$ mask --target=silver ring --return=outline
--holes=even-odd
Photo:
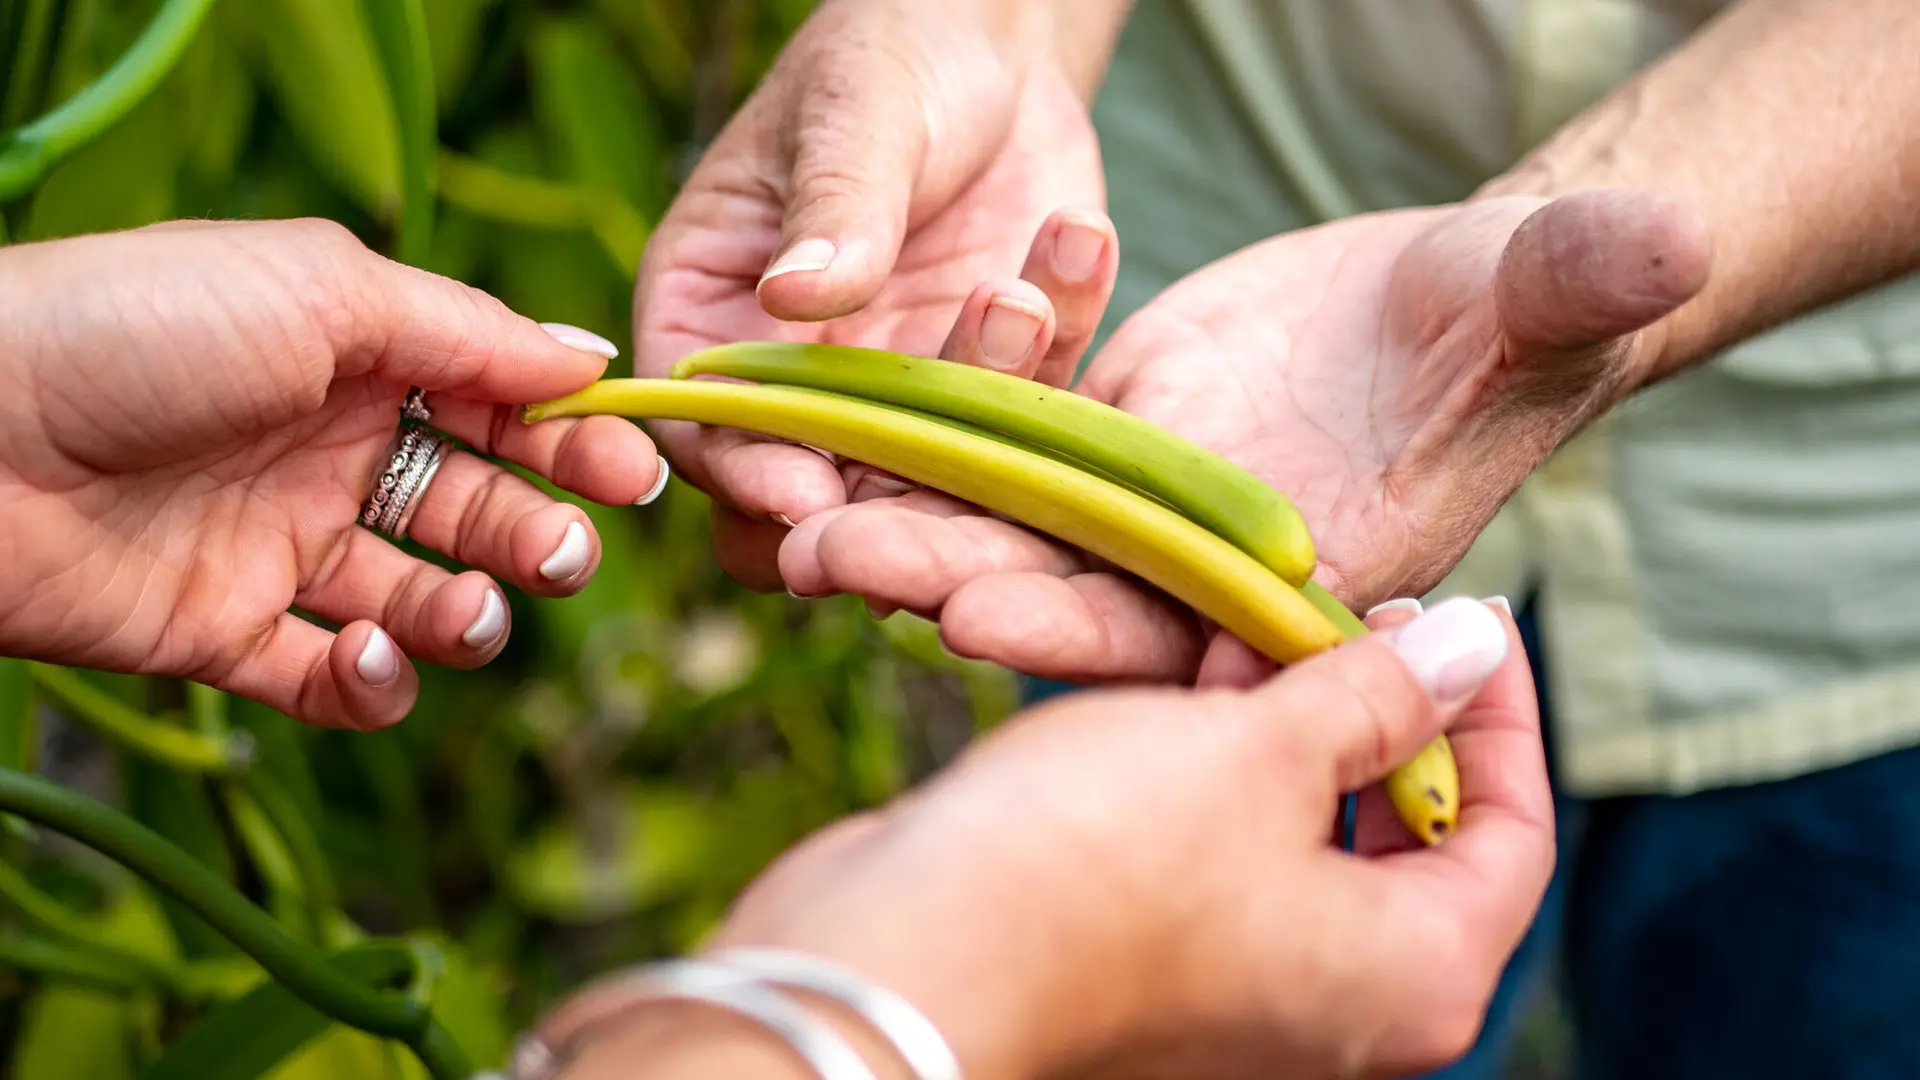
[[[419,499],[451,449],[451,443],[442,436],[410,420],[402,425],[390,449],[384,466],[362,506],[359,521],[365,527],[398,540],[404,538],[417,508]],[[409,405],[414,403],[410,394]]]

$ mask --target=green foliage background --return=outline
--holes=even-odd
[[[515,638],[498,662],[472,673],[423,668],[420,705],[398,729],[372,735],[314,731],[255,705],[168,680],[104,676],[0,661],[0,763],[29,768],[126,810],[195,855],[313,945],[334,949],[372,935],[438,942],[444,961],[433,1006],[477,1065],[497,1063],[514,1028],[581,979],[616,964],[693,947],[741,886],[783,848],[828,820],[887,798],[1015,704],[1007,674],[951,658],[926,625],[903,615],[876,623],[859,603],[753,595],[729,583],[711,561],[704,496],[677,481],[648,509],[589,509],[606,543],[600,576],[581,596],[560,602],[513,596]],[[439,125],[438,205],[424,265],[494,292],[522,314],[589,327],[630,349],[632,269],[679,178],[812,5],[802,0],[424,0]],[[397,116],[361,0],[221,0],[177,69],[133,113],[0,212],[16,243],[117,229],[175,217],[339,219],[379,250],[395,249],[403,182]],[[0,835],[0,1060],[17,1080],[118,1080],[140,1076],[220,1003],[261,982],[260,972],[196,916],[95,854],[24,826]],[[127,48],[159,7],[158,0],[0,0],[0,129],[16,128],[87,86]],[[394,1045],[334,1026],[282,1063],[191,1076],[422,1076],[420,1066]],[[230,748],[238,739],[254,751],[246,783],[163,750],[173,746]]]

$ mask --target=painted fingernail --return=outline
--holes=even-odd
[[[590,545],[585,528],[578,522],[569,522],[560,543],[552,553],[539,567],[540,575],[550,581],[564,581],[577,575],[586,567],[590,554]]]
[[[1107,238],[1103,230],[1090,222],[1069,218],[1062,225],[1057,236],[1053,258],[1055,272],[1068,282],[1082,282],[1093,276],[1105,251]]]
[[[1497,607],[1510,618],[1513,616],[1513,610],[1507,597],[1503,596],[1494,596],[1486,599],[1485,603]]]
[[[380,628],[374,627],[355,662],[356,670],[364,682],[373,687],[380,688],[391,684],[397,679],[399,672],[398,653],[390,637]]]
[[[810,600],[816,598],[814,595],[800,593],[788,585],[786,590],[789,596],[798,600]]]
[[[890,497],[915,491],[915,485],[895,477],[867,473],[855,486],[852,501],[864,501],[868,499]]]
[[[1419,598],[1409,597],[1389,599],[1377,605],[1366,613],[1367,617],[1386,612],[1410,612],[1418,616],[1423,610],[1423,606]]]
[[[769,515],[770,519],[774,522],[788,528],[794,528],[796,524],[787,514],[775,512]]]
[[[1504,661],[1508,650],[1507,635],[1498,616],[1484,604],[1469,598],[1454,598],[1442,602],[1393,632],[1392,647],[1418,680],[1439,701],[1453,701],[1473,694]]]
[[[494,644],[505,630],[506,614],[504,603],[496,591],[489,589],[485,593],[480,613],[462,635],[461,640],[466,646],[476,649],[483,649]]]
[[[761,285],[779,276],[799,272],[815,272],[827,269],[837,254],[837,247],[833,242],[818,238],[810,238],[798,241],[777,257],[765,271],[760,281]]]
[[[1044,321],[1045,315],[1031,306],[1007,297],[996,297],[989,302],[981,328],[980,345],[982,353],[988,364],[996,369],[1005,370],[1018,367],[1031,351]]]
[[[585,329],[561,323],[541,323],[541,327],[556,340],[568,347],[598,355],[610,360],[619,357],[619,348],[606,338]]]
[[[669,463],[663,456],[658,456],[658,474],[655,482],[650,489],[635,502],[635,506],[646,506],[657,500],[667,487],[671,474]]]

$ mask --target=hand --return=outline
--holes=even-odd
[[[640,267],[634,318],[638,373],[657,376],[692,350],[738,340],[820,340],[931,355],[963,307],[972,343],[968,360],[1058,383],[1070,377],[1105,305],[1115,251],[1088,111],[1043,37],[1022,29],[1048,21],[1037,13],[999,29],[978,4],[943,4],[914,0],[842,0],[822,6],[792,39],[762,85],[729,124],[689,178],[650,244]],[[866,469],[843,475],[820,453],[731,431],[664,422],[651,425],[680,475],[715,497],[714,534],[721,564],[739,581],[764,590],[781,588],[772,554],[791,523],[845,502]],[[1092,317],[1054,320],[1052,306]]]
[[[1533,689],[1516,629],[1491,606],[1465,599],[1375,622],[1381,633],[1299,664],[1251,691],[1095,691],[1030,709],[980,741],[941,775],[884,811],[840,823],[796,848],[748,890],[712,944],[798,948],[853,968],[913,1001],[944,1033],[971,1077],[993,1080],[1082,1075],[1359,1077],[1402,1074],[1450,1062],[1472,1043],[1504,963],[1523,936],[1552,873],[1554,829]],[[1404,832],[1366,830],[1359,855],[1331,846],[1329,827],[1341,792],[1368,786],[1448,727],[1463,778],[1461,829],[1436,848],[1403,846]],[[568,1077],[788,1076],[760,1039],[733,1043],[664,1013],[597,1041]],[[594,1010],[591,992],[561,1006],[551,1020],[565,1024]]]
[[[495,657],[508,636],[507,609],[491,574],[539,596],[569,595],[586,584],[598,563],[598,537],[584,514],[478,454],[496,454],[597,502],[626,506],[657,490],[664,465],[640,429],[615,417],[522,425],[515,405],[577,391],[602,373],[613,346],[574,328],[543,329],[476,290],[377,257],[332,222],[182,223],[0,250],[0,500],[0,653],[99,669],[190,677],[319,724],[372,729],[401,719],[418,687],[408,656],[468,669]],[[426,387],[433,425],[477,450],[450,455],[419,500],[409,537],[474,569],[457,575],[425,562],[356,523],[360,507],[382,465],[409,385]],[[343,626],[337,634],[288,612],[290,605]]]
[[[1429,589],[1448,572],[1520,482],[1563,440],[1637,386],[1666,329],[1661,319],[1698,291],[1707,274],[1708,242],[1693,217],[1669,202],[1629,191],[1599,191],[1557,200],[1511,197],[1453,206],[1367,215],[1265,241],[1188,276],[1130,318],[1094,360],[1078,390],[1194,439],[1245,466],[1295,499],[1312,530],[1321,562],[1316,578],[1355,608]],[[924,492],[823,513],[807,520],[783,545],[779,564],[793,590],[809,596],[841,591],[939,618],[949,648],[1044,676],[1073,680],[1195,678],[1209,640],[1200,619],[1075,552],[942,497]],[[1229,639],[1205,670],[1235,680],[1255,677],[1245,647]]]

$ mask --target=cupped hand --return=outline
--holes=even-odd
[[[1380,633],[1295,666],[1249,690],[1097,690],[1027,710],[976,743],[938,777],[883,810],[833,826],[789,853],[744,894],[711,947],[769,946],[806,951],[857,970],[915,1003],[946,1035],[970,1076],[991,1080],[1066,1076],[1343,1077],[1401,1075],[1456,1059],[1472,1042],[1501,971],[1532,917],[1555,863],[1553,814],[1531,680],[1515,626],[1496,606],[1462,598],[1379,626]],[[1461,772],[1460,830],[1433,849],[1389,843],[1351,855],[1332,845],[1328,827],[1341,792],[1368,786],[1442,730],[1449,730]],[[630,1043],[612,1030],[594,1039],[570,1077],[626,1076],[675,1056],[637,1029]],[[598,1008],[591,991],[559,1007],[542,1030],[567,1030]],[[786,1075],[733,1062],[729,1076]]]
[[[571,595],[587,583],[598,563],[598,538],[586,515],[490,459],[495,455],[601,504],[629,505],[659,491],[665,466],[640,428],[610,416],[523,425],[516,405],[570,393],[600,376],[614,347],[583,330],[536,325],[475,289],[380,258],[330,221],[180,223],[0,250],[0,407],[6,435],[0,443],[0,655],[196,679],[319,724],[370,729],[397,721],[410,709],[418,683],[409,658],[469,669],[496,656],[508,637],[507,610],[495,578],[541,596]],[[472,570],[452,574],[357,524],[360,508],[385,462],[409,386],[426,388],[432,426],[474,449],[451,454],[418,500],[408,536]],[[291,607],[340,626],[337,633],[290,611]]]
[[[1000,32],[967,6],[913,0],[841,0],[822,6],[795,35],[763,82],[698,163],[650,243],[639,271],[634,319],[638,374],[661,375],[678,359],[702,347],[742,340],[796,340],[853,344],[927,355],[939,349],[964,304],[976,362],[1058,383],[1070,377],[1106,302],[1114,250],[1095,140],[1085,104],[1037,39]],[[664,422],[652,426],[679,474],[715,497],[715,541],[722,565],[740,581],[763,590],[781,587],[771,554],[790,524],[846,502],[851,481],[821,454],[738,432]],[[995,287],[966,305],[982,281]]]
[[[1366,215],[1268,240],[1194,273],[1133,314],[1092,361],[1078,390],[1186,436],[1240,463],[1295,499],[1312,530],[1321,563],[1315,577],[1356,609],[1428,590],[1447,573],[1527,474],[1570,435],[1636,387],[1661,350],[1665,317],[1702,288],[1710,259],[1708,240],[1694,216],[1669,202],[1631,191],[1595,191],[1554,201],[1509,196],[1460,205]],[[805,522],[781,547],[780,566],[793,590],[806,596],[846,591],[939,619],[949,648],[1031,673],[1076,681],[1258,677],[1260,666],[1241,643],[1212,634],[1195,614],[1074,551],[936,494],[919,492],[823,513]]]

